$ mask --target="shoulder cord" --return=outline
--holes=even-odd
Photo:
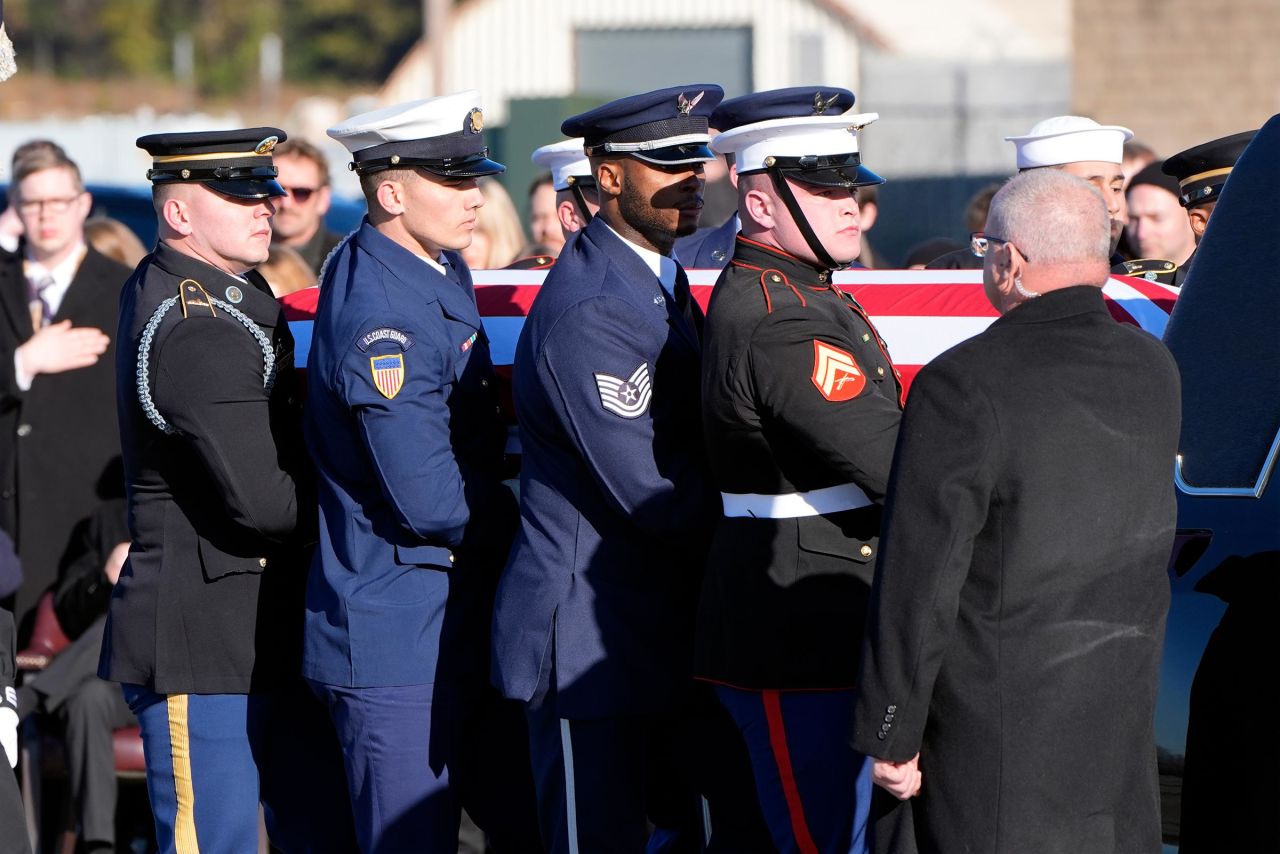
[[[180,300],[175,296],[167,299],[159,305],[144,328],[138,346],[136,377],[138,397],[144,413],[149,421],[164,433],[171,434],[176,432],[176,428],[165,420],[156,407],[151,395],[149,369],[150,351],[156,331],[167,312]],[[270,393],[276,377],[275,353],[271,343],[258,325],[241,311],[225,301],[209,296],[210,303],[222,310],[241,324],[253,335],[263,352],[264,390]]]

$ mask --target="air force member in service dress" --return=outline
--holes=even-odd
[[[280,308],[253,265],[267,258],[272,197],[281,195],[270,151],[283,132],[269,127],[250,130],[151,135],[137,142],[152,155],[161,241],[123,287],[117,350],[119,416],[129,505],[131,551],[110,599],[99,675],[121,683],[142,728],[149,792],[161,851],[255,851],[261,799],[273,843],[286,850],[342,850],[353,842],[341,798],[341,775],[325,776],[324,758],[337,759],[332,731],[298,676],[307,545],[315,539],[312,481],[302,444],[300,402],[293,369],[293,341]]]
[[[488,633],[493,590],[517,523],[517,503],[502,479],[506,432],[498,413],[488,341],[476,305],[470,274],[457,251],[469,244],[481,196],[475,178],[504,170],[487,156],[478,94],[469,91],[362,114],[328,132],[351,150],[371,214],[330,259],[321,289],[308,367],[307,443],[319,470],[320,541],[308,586],[304,674],[327,703],[341,739],[360,844],[363,851],[456,851],[461,806],[486,830],[498,851],[539,851],[523,719],[517,705],[504,703],[488,684]]]
[[[526,702],[543,837],[553,851],[699,850],[703,828],[691,768],[696,752],[690,736],[692,624],[699,579],[716,504],[699,438],[700,309],[692,302],[686,277],[670,254],[673,238],[694,229],[702,185],[702,163],[709,158],[706,116],[720,99],[720,87],[700,84],[636,95],[565,121],[562,131],[583,138],[596,175],[601,208],[588,227],[567,243],[533,306],[516,349],[514,391],[522,441],[521,530],[499,586],[493,626],[495,682],[507,696]],[[712,845],[728,825],[712,815]],[[649,837],[646,812],[658,829]]]
[[[901,386],[883,341],[858,303],[832,284],[832,271],[860,254],[857,187],[884,182],[860,163],[855,130],[877,116],[845,114],[747,121],[716,138],[712,149],[736,156],[742,232],[711,296],[702,375],[703,423],[714,479],[723,502],[709,556],[697,623],[696,675],[715,684],[720,698],[742,731],[752,758],[757,793],[775,845],[781,851],[865,852],[871,789],[869,762],[846,744],[857,672],[858,645],[878,544],[881,499],[886,488],[900,416]],[[768,116],[779,102],[763,92],[759,112]]]
[[[1096,192],[1078,179],[1051,169],[1016,176],[996,194],[988,219],[984,282],[1001,317],[981,334],[945,352],[924,368],[911,388],[886,503],[885,533],[870,608],[854,727],[855,747],[876,757],[876,780],[909,802],[920,852],[1125,852],[1159,852],[1162,845],[1153,718],[1169,590],[1166,571],[1177,515],[1171,474],[1180,424],[1178,371],[1159,340],[1111,318],[1100,291],[1108,275],[1106,214]]]

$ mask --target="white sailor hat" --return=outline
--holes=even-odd
[[[823,115],[773,119],[745,125],[720,133],[710,145],[717,154],[734,154],[738,175],[774,169],[799,182],[818,186],[849,187],[883,184],[885,180],[861,164],[857,135],[859,130],[879,118],[877,113]]]
[[[594,179],[588,158],[584,152],[584,138],[575,138],[538,147],[532,154],[531,159],[534,165],[547,169],[551,172],[553,186],[556,191],[568,190],[573,183],[582,186],[594,186]]]
[[[1015,144],[1017,156],[1017,168],[1024,169],[1052,166],[1085,161],[1095,161],[1119,164],[1123,162],[1123,144],[1134,136],[1133,131],[1121,126],[1104,126],[1091,119],[1077,116],[1057,116],[1039,122],[1025,135],[1004,137]]]
[[[345,122],[326,131],[329,136],[344,145],[354,156],[350,168],[361,174],[393,168],[417,167],[446,177],[476,177],[504,172],[505,166],[489,159],[483,136],[484,121],[478,91],[469,90],[459,93],[404,103],[351,117]]]

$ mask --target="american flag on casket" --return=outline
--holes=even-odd
[[[958,343],[984,330],[998,315],[983,293],[982,270],[850,270],[836,274],[835,282],[859,301],[887,343],[890,356],[902,374],[905,389],[926,362]],[[509,381],[515,348],[525,318],[548,270],[484,270],[473,272],[477,301],[490,342],[493,361],[500,376]],[[1118,321],[1134,324],[1161,338],[1179,289],[1131,277],[1113,276],[1102,289],[1108,308]],[[319,289],[313,286],[280,299],[296,341],[296,367],[305,369]],[[720,270],[689,270],[688,275],[694,297],[705,307]],[[509,383],[504,383],[504,402],[511,416]]]

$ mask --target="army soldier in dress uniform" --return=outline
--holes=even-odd
[[[764,120],[815,115],[834,115],[846,112],[853,107],[855,96],[851,91],[839,87],[823,88],[804,86],[760,92],[725,100],[713,112],[709,121],[711,127],[723,133],[745,124]],[[720,269],[726,266],[734,250],[736,236],[741,227],[740,216],[736,213],[720,225],[700,229],[691,236],[676,241],[676,255],[687,269]],[[732,153],[725,153],[729,169],[729,180],[737,183]]]
[[[349,149],[370,213],[359,229],[332,254],[322,285],[308,365],[307,443],[319,469],[320,541],[308,586],[304,674],[327,704],[342,744],[358,837],[364,852],[455,851],[461,805],[487,833],[498,851],[535,852],[540,849],[521,709],[498,698],[488,682],[488,641],[493,591],[518,521],[516,498],[502,481],[506,430],[499,417],[488,340],[478,312],[469,271],[458,252],[471,243],[478,208],[485,203],[476,179],[505,169],[487,157],[479,93],[467,91],[358,115],[327,132]]]
[[[715,138],[712,150],[735,155],[742,230],[710,301],[702,376],[703,428],[723,511],[715,528],[697,620],[696,676],[712,683],[747,740],[759,799],[776,846],[783,851],[864,851],[871,790],[869,764],[847,744],[862,622],[877,548],[880,513],[900,417],[901,386],[883,341],[857,302],[832,285],[832,272],[857,258],[861,246],[856,188],[884,182],[860,163],[856,131],[878,116],[842,114],[765,120],[742,125]]]
[[[1257,129],[1224,137],[1194,146],[1170,157],[1163,162],[1161,171],[1177,180],[1179,189],[1179,201],[1186,211],[1197,245],[1203,237],[1218,198],[1240,156],[1256,134]],[[1180,267],[1174,284],[1181,285],[1195,256],[1194,252]]]
[[[286,135],[273,127],[242,130],[148,135],[137,141],[149,154],[160,241],[123,287],[117,350],[118,405],[129,506],[131,552],[111,597],[99,675],[120,682],[142,728],[150,798],[161,851],[256,851],[260,799],[274,843],[285,850],[346,850],[352,842],[339,776],[309,763],[338,758],[332,732],[298,676],[307,544],[315,541],[314,493],[302,443],[300,397],[295,385],[292,335],[265,281],[252,268],[268,256],[274,198],[281,195],[271,150]]]
[[[700,211],[704,162],[711,158],[706,118],[723,95],[719,86],[693,83],[620,99],[563,122],[564,134],[583,137],[596,181],[601,209],[589,226],[566,244],[533,306],[516,349],[514,391],[522,442],[521,531],[500,583],[494,618],[494,679],[505,695],[525,702],[543,836],[552,851],[636,852],[661,844],[665,850],[699,850],[703,828],[693,776],[690,713],[696,688],[690,674],[693,612],[715,505],[699,435],[700,308],[693,302],[686,277],[671,253],[675,237],[693,232]],[[711,845],[723,845],[713,803]],[[650,840],[646,812],[657,829]]]

